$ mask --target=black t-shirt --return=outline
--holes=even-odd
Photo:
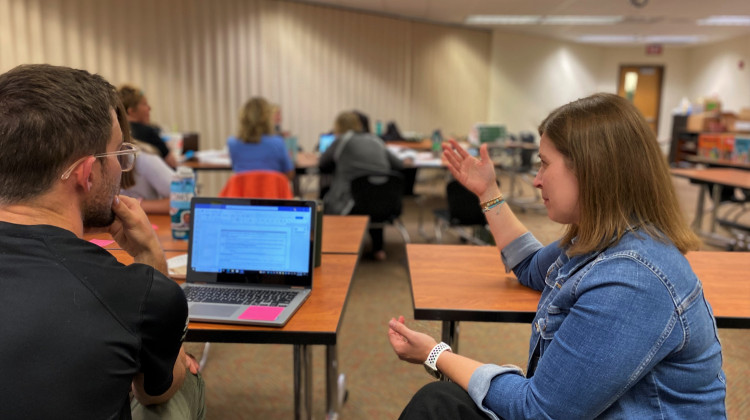
[[[136,139],[152,145],[158,149],[163,159],[169,154],[169,150],[165,142],[161,138],[158,130],[152,126],[130,121],[131,136]]]
[[[130,418],[129,393],[131,382],[137,372],[143,372],[146,392],[151,395],[163,394],[172,384],[172,372],[187,326],[187,304],[180,286],[149,266],[141,264],[122,265],[107,251],[63,229],[47,225],[23,226],[0,222],[0,373],[0,392],[3,402],[0,406],[0,419],[107,419]]]

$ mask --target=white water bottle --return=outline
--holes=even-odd
[[[172,234],[173,238],[185,240],[189,239],[190,219],[190,205],[192,197],[195,195],[195,175],[193,169],[183,166],[179,166],[172,180],[170,190],[170,210]]]

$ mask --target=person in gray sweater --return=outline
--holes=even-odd
[[[333,175],[329,189],[323,198],[324,204],[324,210],[326,214],[347,214],[353,205],[350,187],[352,180],[360,176],[386,173],[403,168],[402,162],[392,153],[387,149],[383,140],[372,134],[363,132],[359,118],[355,112],[342,112],[336,119],[334,125],[334,132],[336,139],[320,158],[320,173]],[[372,239],[373,257],[377,260],[384,260],[386,255],[383,249],[383,232],[382,227],[368,230]]]

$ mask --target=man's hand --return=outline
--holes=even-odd
[[[433,338],[426,334],[414,331],[405,326],[404,321],[404,317],[400,316],[398,319],[392,318],[389,323],[388,338],[395,352],[400,359],[411,363],[420,364],[425,362],[431,350],[437,343]]]
[[[167,275],[167,269],[166,260],[158,239],[146,214],[141,207],[138,200],[125,196],[116,196],[111,207],[115,214],[115,220],[109,228],[109,232],[118,244],[133,257],[136,262],[147,264]]]

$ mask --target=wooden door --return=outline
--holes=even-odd
[[[629,99],[643,115],[655,134],[658,134],[658,125],[660,113],[661,96],[664,66],[646,65],[624,65],[620,67],[618,86],[618,95]]]

